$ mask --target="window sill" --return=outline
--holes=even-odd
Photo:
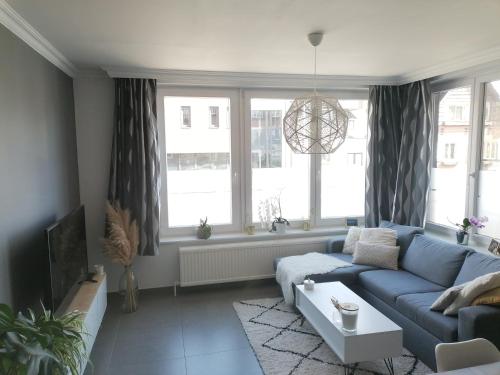
[[[202,243],[226,243],[238,241],[253,241],[268,240],[287,239],[309,237],[336,235],[347,233],[347,229],[343,226],[336,227],[314,228],[309,231],[305,231],[301,229],[290,229],[284,234],[279,234],[267,232],[258,232],[254,235],[249,235],[245,233],[239,232],[215,234],[208,239],[199,239],[194,236],[171,236],[160,239],[160,245],[177,245],[181,246],[198,245]]]
[[[440,225],[433,224],[431,225],[426,225],[425,234],[431,237],[456,244],[456,230],[453,228]],[[471,234],[467,247],[471,248],[479,252],[489,253],[488,248],[491,238],[489,237],[477,234]]]

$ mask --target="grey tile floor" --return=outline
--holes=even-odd
[[[232,305],[234,301],[248,299],[279,296],[279,289],[273,280],[240,284],[228,284],[207,287],[178,289],[178,295],[174,298],[172,288],[164,288],[140,291],[139,310],[132,314],[124,314],[120,312],[120,297],[115,294],[108,294],[108,308],[91,354],[94,375],[255,375],[263,374]],[[87,368],[85,375],[93,373]]]

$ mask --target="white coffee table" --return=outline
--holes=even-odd
[[[345,364],[384,359],[390,374],[394,374],[392,358],[402,355],[403,345],[402,329],[340,282],[317,283],[312,291],[305,290],[303,284],[296,287],[296,306],[303,315],[340,359]],[[355,302],[359,307],[357,330],[352,333],[344,331],[340,320],[340,315],[329,299],[333,296],[340,302]],[[351,367],[345,367],[345,373],[351,373]]]

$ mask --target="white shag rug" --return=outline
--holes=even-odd
[[[346,365],[342,363],[323,340],[301,315],[294,311],[293,307],[285,304],[282,298],[267,298],[235,302],[233,305],[265,375],[344,375],[345,367],[354,368],[356,375],[374,375],[389,374],[383,360]],[[403,355],[397,358],[393,358],[394,370],[397,375],[420,375],[429,374],[433,372],[405,348]]]

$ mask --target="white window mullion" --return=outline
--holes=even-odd
[[[243,126],[242,133],[243,143],[241,148],[243,156],[242,167],[243,165],[243,173],[245,181],[244,188],[244,220],[244,225],[247,226],[260,220],[252,217],[252,180],[251,157],[251,108],[250,101],[251,97],[247,93],[240,90],[240,97],[242,101],[240,106],[241,110],[240,120]]]
[[[469,216],[477,214],[477,203],[479,183],[479,174],[481,159],[483,121],[484,101],[484,84],[478,80],[475,80],[473,86],[472,109],[471,119],[472,129],[468,170],[469,179],[468,180],[468,185],[467,206],[466,211]]]
[[[317,227],[321,222],[321,155],[317,154],[313,154],[310,161],[311,165],[311,171],[310,175],[311,179],[310,192],[311,190],[310,205],[310,221],[312,227]]]

